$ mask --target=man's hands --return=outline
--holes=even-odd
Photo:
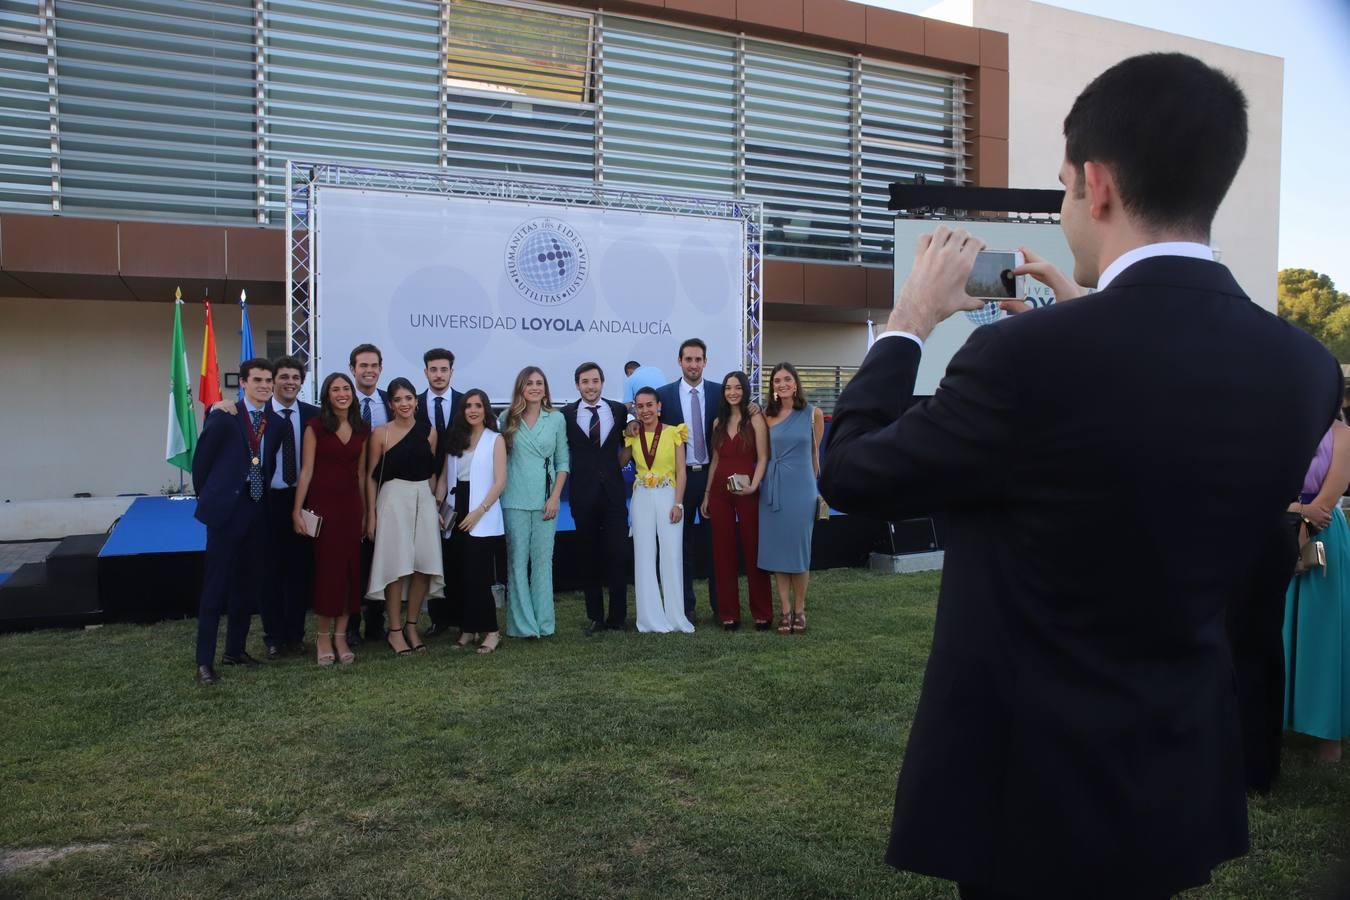
[[[938,324],[957,312],[981,309],[985,301],[965,294],[965,286],[975,263],[977,253],[985,247],[984,243],[963,229],[953,229],[940,224],[932,234],[921,236],[918,242],[913,268],[898,294],[895,306],[888,320],[887,330],[909,332],[924,341]]]
[[[1087,293],[1086,289],[1074,282],[1070,277],[1053,265],[1026,248],[1019,248],[1024,258],[1024,264],[1013,271],[1015,276],[1028,275],[1050,288],[1054,294],[1056,303],[1065,302],[1082,296]],[[1005,300],[1000,303],[1000,307],[1008,314],[1013,315],[1026,311],[1031,307],[1023,300]]]
[[[235,416],[237,412],[236,402],[223,399],[213,404],[208,413],[216,411],[225,412]]]

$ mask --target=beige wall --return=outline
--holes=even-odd
[[[78,491],[103,496],[126,492],[159,493],[163,486],[178,484],[178,470],[164,462],[169,387],[173,307],[167,303],[58,300],[0,299],[0,378],[5,426],[0,431],[0,501],[69,497]],[[236,304],[213,307],[221,372],[237,369],[239,313]],[[204,314],[200,303],[184,303],[184,333],[194,397],[200,370]],[[277,307],[250,308],[255,350],[265,353],[266,331],[282,328],[284,311]]]
[[[924,13],[931,17],[1009,34],[1009,186],[1017,188],[1058,188],[1057,173],[1063,154],[1062,121],[1078,93],[1098,74],[1124,58],[1151,51],[1185,52],[1225,71],[1236,79],[1248,97],[1250,134],[1246,159],[1214,223],[1213,241],[1225,263],[1255,302],[1273,311],[1276,303],[1283,70],[1282,59],[1023,0],[948,0]]]
[[[764,341],[762,357],[766,371],[778,362],[786,361],[798,365],[823,366],[859,366],[867,348],[865,324],[810,323],[769,320],[764,327]],[[878,323],[878,331],[884,325],[883,321]]]

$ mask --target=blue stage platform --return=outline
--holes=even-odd
[[[205,527],[194,518],[196,497],[178,497],[142,497],[135,500],[116,524],[107,542],[99,553],[101,558],[167,553],[204,552],[206,541]],[[558,518],[558,532],[574,532],[575,526],[568,503],[563,501]]]

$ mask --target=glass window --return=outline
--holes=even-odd
[[[449,42],[445,78],[450,90],[484,91],[514,96],[573,102],[591,102],[591,17],[531,8],[501,5],[483,0],[449,0]]]

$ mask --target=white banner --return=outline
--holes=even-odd
[[[573,370],[581,361],[594,360],[606,370],[606,396],[622,399],[625,361],[660,367],[671,381],[678,377],[677,348],[684,339],[697,336],[708,344],[707,378],[717,380],[743,364],[744,233],[740,221],[651,213],[433,195],[322,187],[317,202],[318,279],[315,384],[331,371],[347,371],[349,350],[366,341],[380,347],[384,360],[382,384],[399,375],[424,386],[422,353],[441,346],[455,353],[453,388],[483,388],[495,402],[508,402],[517,372],[529,364],[544,369],[555,401],[576,398]]]
[[[1072,276],[1074,259],[1058,223],[999,221],[959,221],[946,224],[968,230],[983,241],[988,249],[1012,251],[1026,247]],[[977,327],[994,322],[1006,315],[996,304],[987,304],[985,310],[956,314],[937,326],[925,341],[915,388],[917,395],[933,395],[952,358]],[[897,291],[913,267],[915,249],[920,235],[932,233],[941,222],[934,220],[896,218],[895,223],[894,281]],[[1034,279],[1027,278],[1027,300],[1034,308],[1054,303],[1054,293]]]

